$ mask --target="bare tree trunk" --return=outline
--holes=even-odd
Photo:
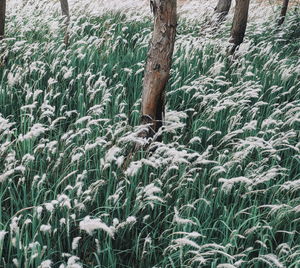
[[[232,55],[235,51],[238,46],[243,42],[247,25],[250,0],[236,0],[235,12],[234,14],[233,23],[231,31],[231,36],[230,43],[234,43],[230,50],[229,53]]]
[[[281,12],[280,17],[278,21],[278,24],[279,26],[282,25],[285,19],[288,7],[289,1],[290,0],[283,0],[283,2]]]
[[[65,43],[67,47],[69,43],[69,34],[68,27],[69,29],[70,18],[69,9],[68,0],[60,0],[61,6],[62,14],[64,18],[64,24],[65,22],[64,28],[65,26],[65,32],[64,43]]]
[[[6,6],[6,0],[0,0],[0,40],[4,38],[5,30],[5,22]]]
[[[164,110],[165,92],[165,88],[169,78],[176,33],[177,19],[177,0],[152,0],[150,1],[154,16],[154,28],[146,65],[144,78],[142,100],[142,124],[151,124],[147,135],[146,133],[142,134],[149,137],[153,136],[162,125]]]
[[[219,14],[218,15],[218,20],[219,22],[223,21],[229,12],[231,5],[232,0],[219,0],[217,5],[215,9],[215,13]]]

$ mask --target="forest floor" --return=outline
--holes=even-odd
[[[224,268],[299,267],[300,263],[300,62],[300,17],[296,7],[291,7],[283,27],[277,27],[278,8],[266,7],[259,9],[252,3],[245,41],[234,57],[228,57],[226,52],[231,25],[232,13],[218,29],[210,24],[215,1],[191,1],[181,7],[171,76],[166,91],[166,113],[164,126],[160,131],[163,142],[153,141],[149,150],[136,150],[136,144],[143,145],[146,141],[140,137],[140,108],[143,74],[153,22],[148,9],[141,3],[133,0],[105,1],[102,7],[97,1],[71,0],[70,46],[63,44],[64,36],[58,1],[30,1],[24,6],[20,1],[12,0],[8,2],[7,36],[0,44],[0,267],[37,268],[124,267],[201,267]]]

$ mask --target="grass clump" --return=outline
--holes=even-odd
[[[67,49],[63,44],[63,33],[58,30],[59,17],[42,18],[33,16],[38,10],[32,11],[32,20],[16,21],[15,17],[9,17],[9,36],[1,44],[3,64],[0,70],[1,83],[0,92],[0,199],[0,258],[3,267],[180,267],[297,267],[300,261],[299,236],[299,113],[300,109],[299,88],[299,59],[295,55],[299,38],[293,33],[294,42],[291,46],[289,29],[281,29],[275,34],[271,31],[273,24],[266,24],[263,32],[254,22],[246,44],[240,49],[238,59],[228,62],[223,44],[230,25],[224,25],[224,34],[218,33],[216,38],[199,37],[189,32],[191,28],[182,21],[177,41],[171,78],[167,92],[166,124],[161,130],[163,142],[154,142],[155,151],[131,153],[136,143],[142,141],[138,138],[140,102],[143,72],[151,30],[151,21],[148,17],[134,21],[119,13],[107,13],[100,17],[83,15],[72,19],[70,45]],[[291,15],[286,23],[293,25],[299,17]]]

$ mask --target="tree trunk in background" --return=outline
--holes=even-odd
[[[164,110],[165,92],[165,88],[169,78],[176,33],[177,19],[177,0],[152,0],[150,1],[154,17],[154,28],[146,65],[144,78],[142,100],[142,124],[150,124],[149,130],[147,133],[143,133],[143,136],[152,137],[162,125]]]
[[[289,1],[290,0],[283,0],[282,8],[281,10],[280,19],[278,20],[278,24],[279,26],[282,25],[285,19],[288,7]]]
[[[6,5],[6,0],[0,0],[0,40],[4,38],[5,30],[5,21]]]
[[[217,5],[215,9],[215,11],[218,15],[218,20],[219,22],[223,21],[225,17],[226,17],[229,12],[231,5],[232,0],[219,0]]]
[[[68,31],[70,19],[69,9],[68,0],[60,0],[61,6],[62,14],[64,18],[64,24],[65,22],[64,28],[65,26],[65,32],[64,43],[65,43],[67,47],[69,43],[69,31]]]
[[[233,23],[231,31],[231,36],[230,43],[234,43],[230,50],[229,53],[232,55],[235,51],[238,46],[243,42],[247,25],[250,0],[236,0],[235,12],[234,14]]]

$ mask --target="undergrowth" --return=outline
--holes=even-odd
[[[191,32],[192,25],[200,32],[201,22],[181,20],[177,38],[172,71],[166,95],[167,108],[164,128],[160,130],[164,142],[153,142],[149,151],[134,151],[135,145],[146,142],[139,137],[140,105],[143,73],[151,31],[151,18],[132,19],[122,13],[107,13],[99,17],[82,14],[72,17],[70,46],[64,47],[59,16],[34,16],[43,12],[37,8],[30,14],[22,13],[23,21],[13,16],[8,17],[8,37],[1,42],[0,133],[0,266],[5,267],[257,267],[296,267],[300,265],[300,197],[300,160],[299,156],[300,104],[299,92],[300,80],[299,15],[291,13],[284,27],[275,29],[271,21],[262,27],[254,22],[250,25],[246,43],[241,47],[235,58],[227,58],[225,45],[231,25],[226,24],[213,34],[208,30],[200,35]]]

